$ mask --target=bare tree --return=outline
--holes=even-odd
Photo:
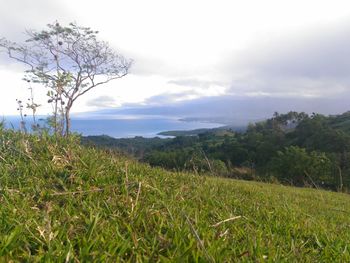
[[[67,26],[61,26],[58,22],[47,25],[47,30],[38,31],[30,30],[25,31],[28,38],[23,44],[12,42],[4,38],[0,39],[0,47],[4,48],[10,57],[22,63],[26,64],[29,68],[26,72],[26,79],[34,82],[43,84],[50,89],[48,93],[50,97],[49,102],[54,104],[54,125],[55,133],[61,133],[58,129],[59,125],[60,109],[64,120],[64,128],[61,132],[68,136],[71,128],[70,113],[73,106],[77,99],[96,87],[127,75],[132,62],[113,50],[106,42],[97,39],[98,31],[94,31],[87,27],[83,27],[79,26],[75,23],[71,23]]]

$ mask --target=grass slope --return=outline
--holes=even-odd
[[[349,244],[350,236],[350,197],[345,194],[210,177],[202,177],[190,174],[168,172],[164,170],[147,166],[108,152],[80,146],[75,140],[56,142],[51,138],[24,137],[15,132],[0,132],[0,261],[36,261],[55,262],[118,261],[141,262],[147,261],[178,262],[251,262],[287,261],[304,262],[326,261],[335,262],[350,262]]]

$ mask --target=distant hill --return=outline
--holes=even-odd
[[[177,130],[175,131],[166,131],[158,133],[159,135],[168,136],[192,136],[201,134],[209,132],[215,134],[220,135],[224,135],[226,131],[229,135],[230,132],[243,132],[247,129],[247,125],[241,125],[239,126],[230,124],[232,125],[226,125],[218,128],[206,129],[198,129],[186,131]],[[328,125],[332,128],[342,130],[346,132],[350,132],[350,111],[339,115],[330,115],[328,118]],[[290,124],[286,125],[286,129],[291,129],[295,128],[296,124]],[[198,120],[194,118],[185,119],[188,120]],[[262,123],[265,122],[263,119]]]
[[[183,130],[170,131],[166,131],[158,133],[158,135],[167,136],[193,136],[205,133],[210,133],[215,134],[220,136],[224,136],[225,134],[229,135],[235,132],[242,132],[246,130],[246,126],[241,126],[227,125],[222,127],[207,129],[200,129],[181,131]]]
[[[326,115],[333,114],[339,114],[349,110],[349,106],[348,97],[344,97],[337,99],[331,97],[323,98],[309,98],[303,97],[295,98],[287,98],[263,96],[249,96],[226,95],[222,96],[205,97],[192,100],[169,103],[166,105],[159,105],[159,101],[153,105],[151,100],[149,104],[141,106],[139,104],[129,105],[119,108],[112,108],[90,113],[88,114],[99,114],[104,117],[118,115],[156,115],[178,117],[189,120],[197,120],[227,124],[227,125],[234,124],[238,126],[245,126],[250,123],[254,123],[269,118],[275,111],[282,112],[288,112],[292,110],[300,112],[305,112],[309,114],[316,112]]]

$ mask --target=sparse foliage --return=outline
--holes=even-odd
[[[112,49],[107,42],[98,40],[97,36],[98,32],[86,27],[79,26],[75,23],[71,23],[67,26],[63,26],[58,23],[47,24],[47,29],[41,31],[29,30],[25,31],[28,38],[24,44],[15,43],[4,38],[0,40],[0,47],[5,49],[9,57],[23,63],[29,67],[25,79],[37,83],[45,85],[49,90],[49,102],[54,103],[53,112],[54,128],[57,135],[61,132],[62,116],[64,120],[64,133],[68,136],[70,129],[70,113],[75,101],[92,89],[115,79],[119,79],[127,75],[132,61],[127,59]]]

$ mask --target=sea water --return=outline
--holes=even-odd
[[[224,125],[217,123],[202,122],[196,121],[183,121],[176,118],[157,117],[157,118],[148,117],[146,118],[102,118],[98,119],[90,118],[72,118],[72,125],[71,130],[86,136],[91,135],[106,135],[117,138],[128,138],[137,136],[150,137],[156,137],[159,132],[177,130],[189,130],[205,128],[216,128]],[[19,129],[20,125],[20,117],[5,117],[5,123],[7,128]],[[31,122],[28,116],[27,125],[29,128]],[[40,121],[41,125],[44,125],[44,121]]]

